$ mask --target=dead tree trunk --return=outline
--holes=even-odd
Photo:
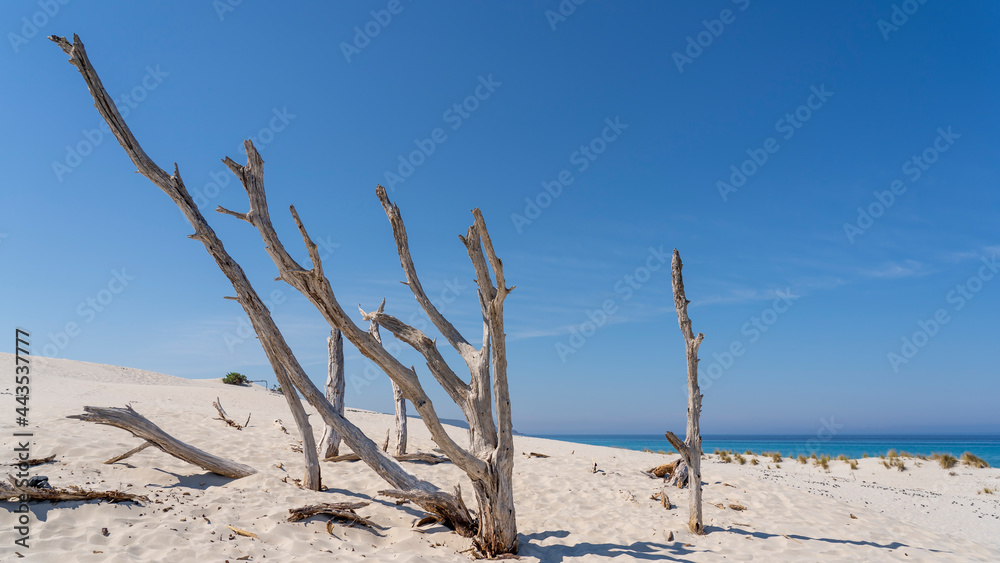
[[[335,411],[344,416],[345,384],[343,338],[341,331],[334,328],[328,338],[328,351],[329,355],[328,368],[328,377],[326,382],[325,393],[326,398],[332,405]],[[339,455],[339,449],[341,437],[333,426],[327,424],[322,438],[320,442],[320,457],[324,459]]]
[[[303,442],[304,464],[304,471],[303,488],[310,490],[319,491],[321,487],[321,472],[318,454],[312,427],[310,422],[293,384],[288,377],[283,366],[275,372],[284,395]]]
[[[324,421],[337,429],[345,443],[355,452],[379,475],[397,489],[405,491],[419,491],[426,502],[415,501],[427,510],[441,516],[444,523],[466,537],[473,537],[477,531],[476,521],[458,498],[408,473],[356,427],[334,409],[308,377],[271,317],[269,311],[241,268],[231,257],[190,196],[176,166],[170,175],[149,158],[124,121],[113,100],[104,88],[86,53],[84,45],[77,35],[71,44],[64,37],[49,36],[70,58],[69,62],[77,68],[86,82],[97,109],[139,172],[161,189],[177,206],[195,230],[189,237],[202,243],[221,271],[226,275],[237,294],[235,299],[244,309],[280,384],[288,390],[298,389],[319,412]],[[305,241],[316,266],[312,271],[299,268],[283,272],[283,279],[290,283],[322,278],[328,287],[323,276],[316,245],[310,240],[299,223]],[[226,158],[225,162],[243,181],[255,204],[262,203],[266,215],[266,203],[261,185],[256,190],[243,174],[243,168]],[[404,392],[429,405],[416,377],[398,365],[406,377]],[[253,145],[247,140],[248,159],[258,171],[263,163]],[[337,305],[344,324],[360,332]],[[431,410],[425,423],[441,425]],[[383,361],[394,361],[391,355],[385,354]],[[269,218],[265,218],[267,227],[273,233]],[[252,222],[249,213],[244,219]]]
[[[149,444],[177,458],[217,474],[233,478],[240,478],[257,473],[254,468],[213,455],[178,440],[138,413],[129,406],[122,408],[108,407],[110,408],[84,406],[85,414],[66,417],[121,428],[146,441],[146,444],[132,450],[125,455],[114,458],[111,462],[122,459],[145,448]]]
[[[406,454],[407,444],[407,431],[406,402],[401,389],[395,382],[392,382],[392,386],[395,408],[395,424],[396,434],[394,454],[397,458]]]
[[[398,384],[394,381],[390,380],[393,393],[395,409],[395,420],[396,440],[395,444],[394,457],[398,458],[406,454],[407,437],[406,414],[405,400],[402,395],[402,391]],[[378,324],[374,319],[370,321],[369,332],[378,343],[381,346],[382,342]],[[383,299],[379,307],[375,313],[380,314],[384,312],[385,300]],[[365,313],[361,310],[363,317]]]
[[[682,263],[678,251],[674,249],[672,261],[672,282],[675,304],[680,328],[684,338],[687,362],[688,395],[686,441],[682,442],[671,432],[666,433],[667,439],[679,453],[688,469],[688,480],[690,492],[689,525],[691,532],[700,535],[704,534],[702,507],[702,483],[700,466],[701,452],[700,418],[702,399],[698,382],[698,360],[697,353],[704,336],[701,332],[695,337],[693,333],[692,323],[687,314],[687,306],[690,302],[686,299],[682,276]]]
[[[430,319],[465,361],[473,378],[469,385],[456,375],[442,358],[434,342],[422,332],[384,313],[373,313],[370,318],[422,353],[433,376],[463,411],[470,425],[471,449],[461,448],[443,427],[413,368],[407,368],[350,319],[337,301],[323,268],[319,252],[293,206],[290,211],[309,253],[312,267],[307,269],[299,265],[284,248],[270,220],[263,184],[263,161],[251,141],[244,142],[248,164],[240,165],[227,157],[224,162],[243,184],[250,202],[249,212],[241,213],[218,207],[218,211],[248,222],[258,231],[281,279],[296,288],[314,304],[332,328],[336,328],[398,385],[403,396],[415,406],[437,446],[471,479],[479,507],[478,522],[467,509],[461,499],[411,475],[333,408],[304,372],[242,268],[232,259],[187,192],[176,165],[171,175],[150,160],[128,128],[94,70],[78,37],[72,43],[53,36],[84,78],[100,113],[138,170],[171,198],[196,230],[190,237],[200,241],[229,279],[279,379],[287,376],[289,390],[297,388],[360,458],[401,493],[434,514],[462,535],[476,537],[474,544],[486,557],[518,552],[518,543],[512,487],[513,437],[508,385],[503,310],[504,299],[514,288],[505,286],[502,263],[497,257],[480,210],[473,209],[474,221],[463,240],[476,272],[483,320],[483,346],[478,349],[469,344],[430,302],[417,280],[398,208],[390,203],[381,185],[376,192],[391,223],[408,285]],[[497,425],[492,417],[495,405]]]

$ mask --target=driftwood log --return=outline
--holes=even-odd
[[[704,535],[702,503],[701,452],[700,416],[702,405],[702,397],[698,381],[698,350],[704,338],[702,333],[694,335],[691,322],[687,312],[687,307],[690,302],[686,299],[682,275],[683,265],[678,251],[674,248],[672,260],[672,285],[679,326],[684,338],[687,363],[688,396],[686,441],[682,442],[673,432],[666,432],[666,438],[680,454],[684,464],[685,474],[691,486],[689,525],[690,531],[697,535]],[[676,478],[672,476],[672,481],[678,481],[680,471],[675,471]]]
[[[54,461],[56,456],[53,454],[49,456],[44,458],[35,458],[22,461],[15,461],[6,465],[19,466],[26,466],[30,467],[49,463]]]
[[[675,470],[682,460],[679,459],[672,462],[658,466],[649,470],[648,473],[657,478],[662,478],[669,477]]]
[[[689,485],[690,478],[688,466],[682,461],[681,461],[676,468],[670,475],[667,481],[667,486],[674,486],[678,488],[683,488]]]
[[[320,514],[331,516],[331,521],[340,520],[353,524],[357,524],[375,531],[380,528],[370,520],[357,514],[355,510],[368,506],[370,502],[343,502],[339,503],[327,503],[315,505],[309,505],[289,510],[288,522],[296,522]]]
[[[128,431],[137,437],[145,440],[162,451],[189,463],[223,476],[234,478],[241,478],[256,473],[255,469],[233,461],[213,455],[178,440],[138,413],[129,406],[122,408],[84,406],[85,414],[68,416],[68,418],[112,426]],[[140,446],[127,455],[139,451],[144,448]]]
[[[423,462],[431,464],[436,464],[450,461],[448,458],[428,453],[417,452],[414,453],[398,455],[392,456],[398,461],[402,461]],[[327,458],[322,460],[328,462],[346,462],[361,461],[361,457],[353,453],[348,453]]]
[[[63,37],[49,36],[67,54],[84,79],[100,114],[138,171],[169,196],[195,230],[189,237],[202,243],[236,291],[235,300],[244,308],[298,422],[302,408],[296,389],[342,437],[344,442],[400,494],[406,495],[430,512],[440,514],[449,527],[466,537],[475,536],[474,547],[488,557],[517,553],[518,542],[512,484],[513,464],[513,432],[509,394],[503,308],[507,295],[515,288],[506,286],[502,263],[497,256],[480,209],[473,209],[474,222],[461,238],[475,270],[483,322],[482,347],[473,347],[428,299],[417,279],[399,209],[389,201],[381,185],[375,191],[390,221],[408,286],[434,325],[462,357],[471,373],[470,383],[457,376],[442,358],[434,342],[422,332],[382,312],[372,319],[424,355],[430,372],[462,410],[469,424],[469,449],[458,445],[443,426],[414,369],[403,364],[355,324],[339,304],[324,270],[318,247],[307,232],[294,206],[290,208],[292,218],[305,244],[312,267],[302,267],[284,247],[271,221],[264,190],[263,160],[252,141],[245,140],[246,164],[242,166],[228,157],[223,161],[242,183],[249,200],[249,210],[240,213],[220,207],[216,210],[251,224],[260,234],[265,250],[277,268],[279,277],[307,297],[331,327],[336,328],[400,387],[403,397],[414,406],[438,447],[470,478],[480,510],[475,518],[460,499],[407,472],[335,409],[310,380],[270,315],[269,310],[237,262],[228,253],[187,190],[176,163],[171,173],[158,166],[144,151],[106,91],[78,36],[70,42]],[[303,415],[299,427],[310,466],[318,451]]]
[[[29,500],[36,500],[57,502],[58,501],[77,501],[100,500],[114,503],[127,501],[136,502],[149,502],[147,497],[116,491],[90,491],[74,486],[66,488],[43,488],[19,486],[18,480],[8,474],[9,483],[0,482],[0,500],[4,500],[16,498],[25,498]]]

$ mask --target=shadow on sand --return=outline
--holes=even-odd
[[[587,556],[599,556],[609,558],[615,558],[621,556],[628,560],[671,561],[690,561],[682,557],[697,552],[678,542],[668,544],[649,542],[637,542],[627,545],[606,543],[600,544],[585,542],[575,544],[537,545],[548,538],[567,538],[570,534],[566,530],[560,530],[520,535],[520,548],[519,555],[537,557],[544,562],[557,562]]]

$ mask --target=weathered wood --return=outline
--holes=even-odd
[[[407,436],[407,427],[406,401],[402,394],[401,388],[394,382],[392,382],[392,387],[395,409],[395,428],[396,432],[395,439],[394,456],[398,457],[406,454],[408,434]]]
[[[196,231],[189,237],[202,243],[219,268],[228,278],[237,294],[236,300],[246,312],[286,397],[297,387],[318,411],[325,422],[334,426],[351,449],[362,454],[363,461],[390,484],[402,490],[418,489],[440,493],[438,488],[405,472],[397,463],[383,452],[359,429],[336,411],[314,385],[304,371],[271,317],[267,308],[239,265],[234,261],[200,211],[187,190],[175,164],[173,175],[158,167],[142,148],[123,119],[92,65],[81,40],[76,35],[72,44],[63,37],[49,36],[70,58],[69,62],[77,68],[86,83],[97,109],[138,171],[169,196]],[[262,160],[251,142],[247,140],[248,166],[243,168],[228,158],[223,161],[241,180],[247,188],[253,205],[262,207],[263,232],[273,232],[267,212],[262,182]],[[312,278],[289,257],[282,246],[279,250],[268,245],[265,249],[289,260],[283,279],[303,281]],[[352,342],[358,339],[360,332],[336,303],[331,291],[323,294],[332,301],[342,323],[353,328]],[[319,265],[319,254],[316,246],[305,233],[293,209],[293,216],[303,233],[311,258]],[[430,403],[417,384],[413,395],[430,408]],[[426,423],[433,425],[437,418],[428,408]],[[416,385],[415,373],[407,383],[405,394]],[[383,351],[382,362],[396,361]],[[394,370],[409,374],[397,361]],[[253,214],[249,213],[241,217],[249,222]],[[322,266],[317,266],[318,277],[322,278]],[[458,502],[454,501],[451,507],[459,511]],[[440,502],[434,507],[444,507],[448,503]],[[455,517],[461,521],[467,516],[460,514]],[[272,241],[281,245],[275,234]],[[300,282],[296,288],[307,289]]]
[[[325,503],[321,504],[304,506],[299,508],[289,509],[289,515],[287,520],[290,522],[297,522],[318,514],[329,514],[329,511],[336,511],[340,512],[347,511],[352,511],[369,505],[369,502],[359,501],[357,502]]]
[[[456,499],[462,509],[456,513],[468,515],[467,519],[447,521],[443,522],[450,528],[454,528],[457,533],[466,537],[476,536],[479,526],[466,507],[462,497],[460,487],[456,487],[454,495],[446,495],[442,493],[433,493],[417,490],[404,491],[396,490],[381,490],[378,494],[402,500],[412,501],[419,505],[432,514],[438,515],[447,514],[453,510],[451,504]],[[433,508],[428,511],[428,507]]]
[[[406,453],[407,437],[406,402],[402,394],[402,390],[396,382],[390,379],[394,400],[396,436],[394,458]],[[382,341],[379,329],[379,324],[374,320],[375,316],[367,316],[361,308],[362,316],[370,319],[369,332],[378,344],[382,346]],[[374,315],[383,314],[385,305],[385,299],[383,299]],[[388,434],[387,441],[383,447],[383,451],[388,451]]]
[[[702,333],[694,335],[691,322],[687,312],[687,307],[690,302],[686,299],[682,275],[683,265],[678,251],[674,248],[672,260],[672,285],[679,326],[684,338],[687,363],[688,396],[686,441],[682,442],[671,432],[666,433],[667,439],[681,455],[690,490],[689,529],[693,534],[704,535],[702,502],[701,454],[700,418],[702,399],[698,381],[698,350],[704,338]],[[675,471],[671,481],[677,481],[680,477],[680,471]]]
[[[325,388],[326,399],[330,402],[336,412],[343,416],[345,405],[345,369],[342,332],[338,329],[332,327],[328,342],[328,373]],[[341,440],[341,436],[332,425],[326,424],[323,436],[320,442],[320,458],[326,458],[338,456]]]
[[[36,501],[77,501],[100,500],[114,503],[130,501],[139,503],[148,501],[148,497],[115,491],[92,491],[73,486],[66,488],[41,488],[22,486],[12,475],[8,475],[9,484],[0,481],[0,500],[16,499],[24,499]]]
[[[85,414],[68,416],[68,418],[112,426],[128,431],[137,437],[145,440],[166,453],[219,475],[234,478],[240,478],[256,473],[256,470],[246,465],[213,455],[178,440],[138,413],[130,405],[124,408],[84,406]]]
[[[153,444],[145,440],[143,443],[136,447],[124,453],[114,457],[104,462],[104,464],[113,464],[128,458],[137,453],[153,445]]]
[[[244,426],[229,418],[227,414],[221,404],[221,399],[217,397],[216,401],[213,404],[220,416],[219,420],[221,420],[227,424],[228,426],[236,428],[238,430],[242,430]]]
[[[651,469],[647,472],[658,478],[663,478],[672,474],[678,465],[682,460],[676,460],[670,463],[661,465]]]
[[[666,483],[668,487],[683,488],[690,485],[690,479],[688,465],[682,461],[670,475]]]
[[[251,140],[244,143],[248,164],[241,165],[227,157],[224,162],[243,184],[251,204],[248,213],[238,213],[220,207],[216,210],[250,223],[260,234],[266,251],[279,270],[279,278],[296,288],[314,304],[332,328],[336,328],[398,385],[404,398],[413,404],[437,445],[471,478],[480,508],[478,526],[461,500],[410,474],[333,408],[307,376],[240,266],[232,259],[193,201],[182,180],[176,163],[172,175],[156,165],[145,153],[125,123],[90,62],[81,41],[74,35],[74,43],[53,35],[52,39],[66,52],[86,82],[99,112],[140,173],[147,177],[172,199],[195,229],[192,239],[200,241],[232,284],[238,301],[246,312],[295,415],[296,388],[319,412],[321,417],[341,434],[344,442],[392,486],[410,495],[429,512],[440,514],[457,532],[467,535],[479,534],[474,544],[488,557],[516,552],[518,547],[512,489],[513,447],[502,302],[514,288],[505,286],[502,265],[497,257],[480,211],[473,209],[474,222],[463,240],[476,271],[484,322],[483,345],[478,351],[456,339],[457,330],[443,330],[470,367],[472,382],[468,386],[449,369],[430,340],[418,330],[402,325],[415,340],[415,348],[424,355],[434,376],[463,410],[470,424],[470,451],[463,449],[452,439],[439,419],[413,368],[404,366],[350,319],[337,301],[324,272],[317,245],[311,239],[294,207],[290,211],[308,252],[312,267],[308,270],[299,265],[284,248],[271,222],[263,186],[263,161]],[[428,300],[420,303],[439,329],[447,323]],[[389,204],[383,187],[376,190],[391,220],[395,206]],[[300,424],[307,456],[317,449]],[[408,282],[414,294],[418,293],[407,271]],[[488,273],[492,268],[497,287]],[[493,423],[493,403],[498,425]],[[399,245],[396,222],[392,224]]]
[[[304,469],[303,488],[314,491],[318,491],[322,488],[319,457],[311,424],[300,400],[294,384],[288,374],[286,366],[278,365],[275,370],[276,377],[283,390],[283,395],[298,429],[302,442],[302,451],[304,458]]]
[[[22,460],[15,461],[4,465],[19,466],[26,466],[30,467],[49,463],[55,460],[56,455],[54,454],[44,458],[37,458]]]
[[[448,458],[428,453],[418,452],[392,456],[398,461],[404,461],[423,462],[431,464],[436,464],[450,461]],[[348,453],[323,459],[323,461],[330,462],[361,461],[361,457],[353,453]]]

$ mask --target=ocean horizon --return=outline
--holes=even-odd
[[[812,454],[836,457],[843,454],[850,458],[875,457],[886,454],[890,449],[911,454],[928,456],[935,453],[948,453],[958,457],[968,451],[987,461],[991,467],[1000,467],[1000,435],[991,434],[977,435],[933,435],[929,434],[899,435],[840,435],[824,438],[813,435],[741,435],[720,434],[702,436],[702,448],[705,453],[712,453],[716,450],[730,450],[740,453],[749,450],[756,454],[764,452],[779,452],[786,457]],[[533,437],[583,444],[618,448],[641,451],[645,450],[675,452],[663,435],[607,434],[534,434]]]

